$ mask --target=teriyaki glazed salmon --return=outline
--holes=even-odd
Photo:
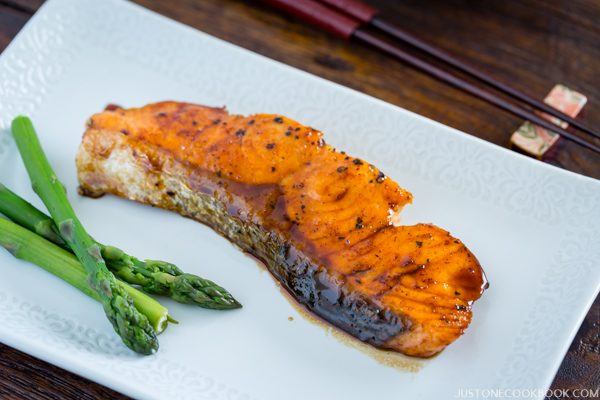
[[[78,177],[82,194],[98,198],[107,193],[171,210],[206,224],[247,252],[259,258],[297,301],[322,318],[359,339],[380,348],[391,349],[411,356],[428,357],[438,353],[464,333],[472,318],[471,307],[487,286],[484,273],[477,259],[461,241],[435,225],[427,224],[404,226],[398,222],[401,209],[412,200],[412,195],[374,166],[326,144],[321,132],[280,115],[260,114],[247,116],[231,115],[224,109],[177,102],[161,102],[138,108],[124,109],[112,106],[90,118],[77,157]]]

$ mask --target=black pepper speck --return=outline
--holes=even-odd
[[[361,217],[358,217],[356,220],[356,226],[355,224],[356,229],[362,229],[363,227],[363,221]]]

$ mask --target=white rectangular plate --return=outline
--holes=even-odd
[[[66,187],[76,210],[95,238],[120,246],[141,257],[165,259],[221,283],[240,299],[245,308],[230,312],[213,312],[165,301],[181,324],[170,328],[160,336],[161,348],[157,356],[139,357],[124,348],[105,319],[101,307],[72,288],[33,265],[17,261],[4,251],[0,251],[0,341],[132,396],[142,398],[213,399],[443,399],[459,396],[459,389],[546,389],[600,285],[600,182],[534,161],[391,105],[254,54],[120,0],[51,0],[36,14],[0,58],[0,180],[39,206],[9,133],[10,120],[17,114],[31,115],[50,160]],[[415,195],[415,202],[403,213],[405,223],[434,222],[463,240],[480,259],[492,286],[474,306],[474,320],[466,334],[436,358],[418,363],[418,373],[390,367],[332,334],[331,330],[309,321],[284,297],[270,275],[210,229],[177,215],[112,197],[94,200],[78,196],[74,158],[87,118],[110,102],[133,107],[165,99],[228,107],[234,113],[280,113],[324,131],[328,142],[375,164]]]

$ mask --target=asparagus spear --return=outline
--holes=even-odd
[[[158,341],[156,335],[147,317],[138,311],[133,304],[133,299],[123,287],[117,284],[117,280],[107,268],[101,254],[99,246],[95,242],[87,233],[75,213],[67,198],[65,189],[56,176],[42,149],[32,124],[28,117],[18,116],[12,121],[12,130],[14,138],[30,178],[34,190],[43,201],[50,213],[62,237],[71,248],[86,270],[90,286],[98,295],[107,316],[116,331],[128,347],[141,354],[152,354],[158,350]]]
[[[0,245],[6,249],[17,258],[31,262],[39,266],[73,286],[97,301],[101,301],[100,295],[90,288],[87,282],[85,269],[73,254],[68,252],[38,235],[6,219],[0,218]],[[158,333],[162,332],[166,327],[169,321],[168,310],[154,299],[122,282],[117,282],[132,298],[136,309],[147,317],[153,329]]]
[[[178,302],[198,305],[205,308],[218,309],[230,309],[242,307],[240,303],[226,290],[213,282],[195,275],[183,273],[178,267],[168,262],[153,260],[142,261],[113,246],[109,246],[97,243],[109,269],[118,277],[128,283],[141,286],[143,290],[149,293],[169,296]],[[71,250],[61,237],[51,218],[1,184],[0,185],[0,213],[24,227],[69,250]]]

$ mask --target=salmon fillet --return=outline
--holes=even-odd
[[[280,115],[258,114],[249,116],[231,115],[224,109],[177,102],[162,102],[128,110],[112,106],[90,118],[76,159],[81,193],[95,198],[107,193],[171,210],[206,224],[247,252],[263,260],[270,271],[296,299],[314,313],[357,338],[380,348],[390,349],[412,356],[427,357],[436,354],[459,337],[471,322],[471,304],[480,297],[487,283],[479,262],[463,243],[444,230],[431,224],[401,226],[398,221],[401,208],[412,201],[412,195],[368,162],[353,157],[326,144],[321,132]]]

